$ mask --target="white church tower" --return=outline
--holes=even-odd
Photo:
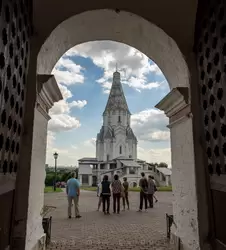
[[[136,160],[137,158],[137,139],[134,134],[130,126],[130,122],[131,114],[129,110],[123,90],[120,78],[120,73],[117,71],[113,73],[113,81],[109,96],[106,107],[103,113],[103,125],[100,131],[97,135],[96,146],[96,157],[98,161],[103,162],[109,162],[119,157],[124,158],[130,158]]]
[[[141,170],[147,175],[152,174],[158,183],[167,182],[163,185],[170,185],[169,177],[161,173],[162,168],[157,169],[157,171],[154,171],[154,167],[142,160],[137,159],[137,139],[130,126],[131,120],[131,114],[128,107],[120,79],[120,74],[117,70],[113,74],[113,81],[109,96],[103,115],[103,124],[97,136],[96,143],[96,157],[86,157],[79,159],[79,178],[81,185],[85,185],[89,186],[93,185],[95,186],[102,180],[103,176],[107,174],[109,176],[109,180],[112,180],[114,175],[117,174],[121,180],[126,176],[130,186],[137,186],[139,182]],[[161,176],[164,175],[164,182]]]

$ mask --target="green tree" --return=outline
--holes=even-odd
[[[158,167],[161,168],[168,168],[168,165],[166,163],[162,162],[158,164]]]
[[[62,175],[61,180],[61,181],[66,182],[67,182],[67,181],[70,177],[71,176],[71,172],[66,172]]]
[[[54,181],[55,175],[53,172],[50,172],[46,174],[45,185],[48,186],[52,186]]]

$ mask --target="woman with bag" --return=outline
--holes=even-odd
[[[115,175],[114,178],[114,182],[113,180],[112,185],[113,201],[113,213],[116,213],[116,206],[117,208],[117,212],[119,215],[120,211],[120,202],[122,191],[122,185],[118,175]]]

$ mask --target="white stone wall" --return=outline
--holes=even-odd
[[[106,116],[104,116],[104,121],[106,118],[106,122],[109,121],[107,122],[111,121],[110,122],[110,125],[114,126],[118,126],[120,124],[125,127],[129,124],[131,123],[128,123],[128,120],[130,120],[130,114],[127,114],[129,113],[122,111],[124,112],[116,111],[112,111]],[[118,119],[119,115],[120,117],[121,122],[119,124]],[[106,123],[106,124],[107,126],[109,123]],[[105,122],[104,124],[105,126]]]
[[[181,238],[184,249],[199,249],[198,220],[197,204],[196,185],[195,175],[194,154],[193,141],[192,122],[192,118],[184,118],[185,119],[183,122],[176,124],[175,123],[171,129],[171,137],[172,157],[172,178],[174,198],[173,205],[173,211],[174,219],[176,226],[172,225],[172,233]]]
[[[108,129],[108,126],[112,126],[114,129],[115,137],[112,141],[112,139],[106,139],[102,142],[97,140],[96,149],[96,156],[99,161],[107,161],[109,155],[109,160],[115,159],[116,158],[120,156],[124,156],[128,157],[131,155],[133,159],[137,159],[137,146],[136,141],[131,139],[127,140],[126,137],[126,127],[131,124],[130,123],[130,114],[124,111],[121,111],[118,110],[114,111],[110,111],[104,114],[103,117],[103,124],[105,132],[104,131],[104,135]],[[120,145],[122,149],[121,155],[120,152]],[[119,120],[119,115],[120,117],[120,123]]]
[[[135,142],[136,141],[134,141],[130,139],[130,140],[127,141],[127,156],[130,156],[131,155],[133,159],[137,159],[137,146]]]
[[[26,250],[31,250],[37,243],[39,239],[43,236],[44,232],[42,226],[42,218],[40,214],[42,210],[44,203],[44,195],[43,191],[44,189],[45,171],[46,149],[47,125],[48,121],[36,108],[35,110],[34,126],[33,137],[32,156],[31,171],[30,179],[29,198],[28,214],[27,223]]]

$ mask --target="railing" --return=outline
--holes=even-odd
[[[42,209],[41,213],[42,219],[42,224],[44,232],[46,235],[46,246],[50,244],[51,240],[51,232],[52,220],[52,216],[48,217],[46,217],[46,215],[55,209],[57,208],[53,206],[51,206],[45,205]]]
[[[173,219],[173,215],[170,215],[166,214],[166,218],[167,230],[167,238],[170,239],[171,235],[171,227],[174,221]]]
[[[48,217],[50,218],[43,218],[42,220],[42,224],[44,231],[44,232],[46,235],[46,246],[50,244],[51,240],[51,228],[52,220],[52,216]]]

